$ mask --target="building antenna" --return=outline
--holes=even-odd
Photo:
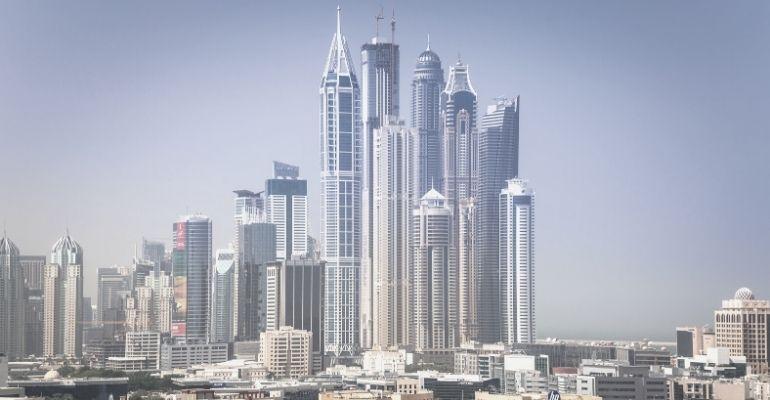
[[[430,35],[428,32],[427,37],[427,47],[426,51],[430,51],[431,50],[430,43]]]
[[[379,13],[375,16],[376,32],[375,39],[375,43],[379,41],[379,31],[380,21],[384,19],[382,6],[381,5]]]

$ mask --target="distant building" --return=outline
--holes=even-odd
[[[165,266],[165,247],[164,243],[157,241],[153,241],[142,238],[142,259],[148,261],[152,262],[156,274],[162,271],[169,272]]]
[[[242,265],[241,256],[244,250],[241,237],[243,224],[260,221],[263,215],[264,209],[264,200],[260,193],[256,193],[248,190],[234,190],[236,196],[234,202],[234,233],[233,248],[235,252],[235,262],[236,268],[234,276],[234,295],[236,299],[240,299],[240,275],[243,269]],[[235,335],[240,334],[240,322],[241,312],[238,310],[241,305],[240,300],[236,300],[233,305],[233,309],[232,330]]]
[[[83,327],[82,322],[83,272],[83,248],[67,233],[54,244],[51,255],[51,263],[45,267],[44,276],[44,355],[49,356],[63,355],[69,357],[80,357],[82,352]]]
[[[448,375],[446,376],[431,378],[427,377],[423,379],[423,389],[429,390],[433,392],[433,398],[437,400],[474,400],[476,392],[481,391],[486,391],[496,393],[500,391],[500,380],[496,378],[492,379],[482,379],[477,376]]]
[[[226,343],[194,344],[195,343],[188,344],[168,342],[161,344],[160,357],[160,364],[161,370],[185,369],[193,365],[202,364],[209,364],[223,362],[229,360],[229,345]]]
[[[266,206],[267,222],[274,224],[276,228],[276,259],[288,259],[307,255],[308,249],[309,218],[308,213],[307,181],[303,179],[298,179],[299,168],[294,166],[274,161],[274,177],[267,180],[265,185],[266,193]]]
[[[131,276],[124,270],[115,267],[97,268],[97,309],[96,324],[100,326],[109,325],[122,324],[124,321],[115,321],[114,317],[118,311],[121,313],[124,307],[125,298],[131,294]]]
[[[312,333],[307,331],[299,330],[289,327],[282,327],[277,330],[270,330],[260,333],[260,360],[263,364],[275,377],[296,379],[310,376],[312,371],[312,364],[311,343]]]
[[[734,298],[722,301],[722,308],[715,311],[715,323],[716,347],[729,348],[731,356],[745,356],[753,374],[767,374],[770,370],[770,366],[768,362],[770,353],[770,300],[756,300],[752,292],[747,288],[741,288],[735,294]]]
[[[235,302],[234,291],[235,259],[233,250],[221,249],[217,251],[212,277],[211,304],[211,324],[210,331],[211,333],[210,342],[228,342],[232,341],[234,336],[232,330],[233,304]]]
[[[675,359],[675,366],[686,371],[690,376],[699,377],[739,378],[747,375],[747,365],[745,356],[731,356],[728,348],[709,348],[704,355],[699,354],[692,357],[684,357],[680,356]]]
[[[362,369],[368,373],[377,375],[396,374],[404,374],[407,365],[412,363],[412,354],[403,349],[396,350],[369,350],[364,352],[362,358]]]
[[[12,358],[24,357],[25,353],[25,300],[24,273],[19,258],[19,248],[4,234],[0,241],[0,354],[4,354]]]
[[[530,355],[547,355],[552,368],[578,368],[585,359],[611,360],[616,359],[616,347],[605,345],[595,345],[564,343],[559,342],[555,343],[514,343],[510,346],[513,351],[520,351]]]
[[[500,277],[500,300],[502,335],[503,342],[508,344],[519,343],[533,343],[536,339],[535,302],[535,229],[534,194],[527,181],[520,179],[511,179],[499,195],[499,227],[500,239],[499,243]]]
[[[210,275],[212,260],[212,223],[208,217],[200,215],[185,216],[173,225],[173,260],[174,296],[176,305],[171,330],[172,335],[187,343],[205,343],[209,340],[210,290]]]
[[[608,361],[586,360],[580,369],[577,379],[577,394],[584,395],[598,396],[604,399],[653,400],[668,400],[668,383],[665,377],[652,375],[649,367],[641,366],[630,366],[626,363],[614,361]]]
[[[28,355],[43,356],[43,341],[44,333],[43,329],[44,309],[43,290],[28,290],[25,305],[25,349],[24,354]]]
[[[620,361],[626,361],[633,366],[672,366],[672,355],[668,350],[646,349],[638,349],[632,348],[620,347],[616,349],[616,359]]]
[[[26,396],[33,398],[68,398],[66,396],[77,399],[94,399],[99,400],[118,399],[127,397],[128,393],[128,377],[110,378],[62,378],[55,370],[51,370],[41,379],[34,379],[13,381],[9,381],[9,386],[23,388]]]

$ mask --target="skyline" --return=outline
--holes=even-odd
[[[612,315],[621,318],[629,309],[642,313],[642,325],[647,317],[651,337],[666,331],[669,337],[673,326],[682,324],[700,324],[700,321],[681,320],[688,314],[702,315],[702,322],[709,322],[712,311],[719,301],[730,296],[735,287],[750,286],[760,297],[770,293],[770,284],[758,285],[757,276],[767,270],[770,254],[761,245],[770,239],[770,222],[767,215],[761,215],[761,200],[769,194],[767,182],[770,177],[767,165],[763,165],[761,149],[768,147],[768,138],[762,137],[759,110],[769,103],[761,97],[762,85],[767,83],[767,77],[759,75],[761,70],[770,65],[767,55],[755,54],[754,63],[749,62],[744,80],[753,72],[764,78],[750,87],[738,79],[737,81],[722,81],[712,75],[708,81],[697,74],[706,72],[696,69],[694,75],[671,72],[671,76],[660,72],[648,72],[649,76],[632,69],[623,74],[610,68],[606,71],[588,71],[609,73],[607,76],[589,75],[582,80],[570,81],[568,72],[562,63],[547,71],[553,74],[550,78],[564,85],[560,92],[549,86],[540,87],[548,77],[546,74],[534,72],[552,53],[537,57],[538,44],[517,43],[515,48],[499,41],[483,50],[466,44],[455,35],[431,29],[431,48],[441,56],[446,71],[454,60],[452,47],[461,48],[464,62],[471,66],[472,81],[478,92],[480,117],[493,97],[503,93],[509,96],[521,95],[521,100],[524,101],[521,115],[521,175],[531,180],[538,191],[538,291],[541,294],[538,302],[538,330],[542,336],[581,336],[581,329],[593,336],[616,336],[605,329],[614,325]],[[238,100],[224,100],[219,97],[251,91],[260,93],[266,89],[260,86],[241,88],[241,82],[255,83],[251,80],[261,74],[255,69],[238,76],[208,77],[202,82],[217,86],[217,82],[226,83],[232,92],[211,94],[213,98],[185,105],[194,107],[179,117],[178,128],[167,129],[172,143],[161,143],[161,147],[151,152],[149,161],[164,165],[162,171],[129,171],[128,169],[92,164],[94,161],[114,160],[108,150],[103,159],[83,159],[82,163],[72,165],[75,171],[66,171],[75,178],[86,177],[84,181],[94,187],[91,194],[111,192],[106,188],[125,194],[122,186],[137,187],[154,195],[151,200],[130,192],[126,204],[119,203],[122,219],[113,217],[115,210],[99,205],[99,199],[89,199],[87,194],[80,199],[64,191],[72,186],[69,180],[56,193],[65,195],[61,208],[50,206],[42,216],[24,207],[32,208],[27,197],[20,201],[0,195],[0,210],[10,210],[11,215],[0,215],[8,222],[9,237],[19,246],[22,254],[49,254],[50,247],[67,225],[74,238],[84,245],[87,295],[90,284],[95,282],[96,268],[130,262],[132,243],[138,243],[143,235],[170,243],[172,223],[184,212],[170,210],[180,210],[191,204],[180,204],[196,201],[202,205],[192,205],[192,209],[209,215],[213,219],[215,248],[221,248],[232,239],[232,191],[245,186],[256,191],[262,189],[263,182],[271,176],[270,167],[273,159],[301,165],[301,177],[308,179],[312,233],[317,237],[320,209],[318,199],[317,175],[317,104],[312,101],[319,73],[324,65],[318,65],[328,47],[328,37],[333,27],[335,4],[320,4],[318,14],[313,19],[312,32],[318,32],[318,39],[306,35],[309,61],[301,66],[301,73],[309,76],[297,75],[297,82],[289,82],[293,86],[284,90],[267,89],[271,96],[250,95]],[[36,69],[21,71],[31,56],[21,58],[17,64],[0,61],[0,67],[9,64],[11,73],[0,72],[0,82],[12,88],[7,99],[1,94],[3,111],[0,111],[0,119],[9,122],[9,128],[29,128],[27,123],[41,131],[14,129],[29,135],[11,135],[11,148],[20,150],[11,154],[11,165],[32,167],[28,174],[10,174],[15,168],[5,168],[2,177],[17,185],[26,181],[43,180],[40,188],[22,185],[24,192],[41,196],[50,192],[51,181],[61,178],[60,169],[50,170],[54,166],[43,167],[24,164],[35,158],[23,157],[26,153],[23,150],[33,145],[37,135],[52,142],[50,148],[64,145],[64,149],[79,154],[72,142],[57,143],[54,128],[47,132],[45,123],[54,124],[61,115],[53,114],[54,120],[28,120],[24,109],[27,101],[32,101],[40,93],[23,93],[13,72],[23,72],[41,78]],[[700,87],[689,88],[693,92],[683,100],[676,96],[676,91],[669,89],[666,93],[671,96],[652,97],[654,90],[676,82],[660,82],[666,79],[686,78],[683,86],[702,84],[724,84],[723,90],[733,88],[721,96],[729,99],[728,93],[741,100],[741,95],[748,99],[736,101],[744,109],[734,109],[726,102],[719,104],[725,108],[722,111],[734,118],[717,119],[713,115],[705,115],[705,111],[697,110],[698,102],[707,97],[700,92]],[[401,84],[411,79],[414,63],[426,41],[408,23],[428,14],[421,13],[426,5],[415,6],[397,5],[397,42],[401,47]],[[373,18],[378,10],[377,6],[342,3],[344,31],[348,39],[357,73],[360,73],[360,46],[369,38],[364,33],[373,33]],[[81,116],[91,116],[86,122],[73,119],[68,126],[75,132],[79,126],[89,133],[73,133],[80,139],[90,139],[93,143],[85,149],[99,151],[120,148],[119,133],[106,137],[87,137],[98,134],[96,130],[115,124],[118,129],[132,116],[118,113],[116,120],[111,120],[108,114],[102,121],[97,114],[98,107],[93,110],[80,109]],[[273,115],[271,111],[247,114],[245,110],[253,109],[255,104],[262,104],[263,97],[286,96],[286,99],[304,106],[290,109],[299,127],[289,129],[293,134],[287,139],[259,131],[259,127],[266,123],[285,127],[286,118]],[[233,129],[246,137],[224,136],[231,139],[254,140],[254,145],[249,149],[263,155],[237,153],[241,157],[231,161],[217,153],[222,147],[215,147],[216,142],[208,135],[220,131],[215,124],[224,122],[234,127],[245,121],[245,127]],[[584,328],[570,326],[580,322],[578,315],[572,315],[562,304],[574,304],[566,291],[577,281],[584,294],[593,290],[605,290],[597,298],[579,298],[594,310],[597,317],[589,320],[587,324],[606,324],[605,327],[596,327],[593,332]],[[748,172],[738,191],[729,191],[741,208],[724,208],[718,194],[711,200],[708,195],[714,195],[713,182]],[[639,292],[641,288],[656,288],[655,292],[660,294],[659,306],[675,300],[680,301],[680,307],[673,307],[662,321],[649,320],[648,313],[661,313],[660,307],[632,308],[643,301],[657,300]],[[557,95],[564,91],[574,96],[579,91],[584,96],[593,96],[594,103],[602,106],[581,116],[569,107],[570,101]],[[190,165],[190,177],[172,169],[180,164],[172,155],[179,153],[162,153],[167,150],[193,150],[191,161],[208,154],[208,161],[200,165]],[[191,82],[182,80],[164,89],[139,93],[152,98],[153,95],[180,96],[180,100],[192,94],[182,94]],[[734,263],[736,273],[728,277],[720,276],[719,282],[706,275],[697,277],[698,267],[705,264],[712,273],[719,272],[718,267]],[[652,133],[631,123],[655,125],[655,122],[668,121],[654,137],[671,148],[648,143],[645,136]],[[748,129],[743,138],[747,139],[743,145],[739,141],[725,140],[718,136],[738,123]],[[205,127],[197,133],[202,135],[179,149],[186,121],[192,125],[200,123]],[[142,139],[156,139],[153,129],[143,131],[140,129],[135,143],[128,141],[128,148],[143,144]],[[578,127],[573,138],[557,132],[559,124],[549,120],[554,114],[562,118],[555,118],[556,122],[568,122],[562,129]],[[207,176],[205,170],[211,169],[214,175],[231,179],[217,182],[212,179],[202,184],[197,179],[196,172]],[[126,114],[134,112],[139,120],[143,115],[155,116],[161,122],[167,118],[162,110],[156,115],[151,110],[127,110]],[[45,216],[55,214],[57,210],[66,212],[64,226],[57,229],[55,221],[47,220]],[[149,209],[160,201],[160,210],[152,216],[136,218],[131,213]],[[63,81],[84,79],[96,86],[109,85],[111,82],[70,75],[64,76]],[[704,48],[693,48],[693,56],[679,61],[688,66],[698,60],[698,56],[705,57]],[[128,228],[112,239],[103,235],[102,230],[114,232],[100,221],[111,222],[108,226]],[[731,43],[720,29],[702,40],[712,40],[714,48],[720,43],[715,38]],[[231,10],[224,16],[244,26],[238,25],[238,28],[254,28]],[[496,68],[490,60],[496,60],[496,53],[508,53],[512,58]],[[633,277],[642,281],[623,282],[627,272],[640,274],[649,267],[650,275]],[[310,144],[300,149],[280,141],[297,139],[308,140]],[[125,178],[134,177],[141,183],[123,181],[118,177],[113,182],[104,182],[104,179],[123,172]],[[108,94],[86,93],[84,97],[96,103],[97,99],[112,99]],[[613,97],[614,92],[625,93],[619,105],[627,105],[634,110],[615,109],[617,98]],[[85,200],[84,209],[91,208],[95,212],[78,215],[74,204]],[[581,64],[578,59],[571,59],[578,71],[586,72],[592,64],[585,61]],[[210,117],[202,113],[208,104],[224,107]],[[682,299],[672,289],[679,288],[688,293],[698,294],[694,299]],[[142,153],[118,154],[117,163],[134,161],[132,157]],[[645,220],[655,217],[672,218],[668,224],[656,225]],[[212,26],[205,25],[214,34],[227,24],[208,21]],[[669,274],[671,282],[654,285],[657,275]],[[720,60],[709,60],[710,64],[701,67],[704,71],[720,67]],[[216,68],[217,62],[198,60],[200,68]],[[693,115],[684,117],[679,122],[673,119],[675,113],[683,110]],[[681,237],[693,246],[692,252],[682,252]],[[647,157],[641,157],[625,148],[637,145]],[[242,50],[240,44],[227,48],[224,53],[232,55]],[[667,208],[660,208],[660,191],[666,191]],[[582,92],[576,88],[598,85],[596,93]],[[53,91],[54,100],[57,94],[65,98],[81,98],[74,94]],[[533,5],[516,5],[539,16],[542,9],[532,10]],[[662,252],[668,259],[650,260],[651,248],[656,255]],[[624,59],[620,55],[614,62],[632,64],[630,60],[641,61],[634,57]],[[168,174],[168,181],[148,182],[151,178]],[[264,146],[264,138],[279,139],[279,144]],[[44,106],[55,106],[49,102],[43,102],[44,110],[30,116],[49,115]],[[602,9],[603,14],[620,11],[612,5]],[[715,220],[714,216],[725,213],[734,220]],[[141,108],[142,95],[128,104]],[[202,57],[205,52],[183,47],[184,50]],[[697,175],[705,170],[712,179],[700,180]],[[116,92],[130,96],[131,88],[127,86]],[[250,44],[255,55],[263,50],[258,44]],[[649,60],[641,66],[666,67]],[[171,160],[166,166],[159,158],[172,154]],[[576,334],[560,334],[559,329],[574,329]],[[667,271],[679,263],[686,265],[679,271]],[[638,182],[652,185],[648,192],[640,188]],[[401,104],[407,104],[403,86],[401,87]],[[192,5],[191,8],[216,8],[214,5]],[[639,90],[633,94],[622,91],[630,86]],[[577,272],[568,266],[571,260],[583,273]],[[447,14],[456,15],[455,5],[448,7]],[[44,82],[25,82],[22,83],[40,85],[39,90],[44,89]],[[576,204],[569,204],[575,193],[587,193],[574,199]],[[506,14],[510,5],[502,5],[501,14]],[[518,63],[525,64],[531,60],[535,65],[532,69]],[[643,164],[644,171],[634,168],[634,163]],[[652,44],[637,38],[641,47]],[[672,108],[647,102],[657,100]],[[588,206],[588,215],[576,215]],[[502,73],[507,68],[513,68],[517,73]],[[618,330],[619,337],[633,331]],[[255,5],[243,5],[245,9],[261,8]],[[665,22],[678,23],[682,21],[660,21],[665,32]],[[694,208],[685,206],[695,197]],[[51,149],[44,147],[41,150],[44,157]],[[253,166],[261,170],[243,171],[243,169]],[[729,246],[724,252],[714,244]],[[152,5],[161,10],[169,7],[168,5]],[[670,115],[663,114],[668,120],[652,111],[666,112]],[[683,150],[694,150],[689,159]],[[761,14],[747,16],[755,18],[758,25]],[[292,150],[276,154],[277,149],[283,148]],[[537,34],[524,38],[538,41]],[[707,140],[697,141],[705,131]],[[618,154],[608,154],[602,150],[615,150]],[[18,21],[9,21],[10,31]],[[656,238],[651,235],[663,232],[666,235]],[[254,36],[237,39],[249,42]],[[505,82],[504,86],[492,86],[492,83]],[[740,27],[747,30],[752,27],[749,23]],[[255,64],[248,64],[240,67],[246,70]],[[71,163],[79,163],[77,158],[67,159]],[[615,296],[627,295],[625,302]],[[717,150],[727,150],[717,158]],[[293,157],[297,149],[303,156]],[[52,197],[42,200],[50,205]],[[737,66],[721,65],[722,68],[735,68]],[[139,82],[152,79],[145,75]],[[288,43],[297,43],[288,35]],[[691,287],[683,279],[692,279]],[[741,120],[741,112],[746,114],[746,120]],[[3,49],[9,44],[0,40]],[[171,64],[181,63],[182,56]],[[665,45],[661,51],[673,50]],[[525,52],[523,57],[517,57],[519,51]],[[602,161],[589,158],[603,156]],[[674,40],[674,45],[687,46]],[[209,76],[204,70],[199,77]],[[104,5],[120,9],[120,5]],[[226,106],[233,106],[233,110],[224,110]],[[758,41],[746,44],[759,46]],[[182,72],[182,79],[191,79]],[[201,94],[209,95],[200,86]],[[99,44],[101,39],[89,38]],[[622,128],[615,133],[611,127]],[[535,83],[526,82],[533,76]],[[33,8],[33,5],[24,5],[22,8]],[[636,29],[651,34],[648,29]],[[42,100],[52,100],[42,94]],[[580,122],[587,122],[588,126],[580,126]],[[46,180],[42,175],[54,175]],[[556,288],[556,293],[544,294]],[[520,28],[537,31],[534,27]],[[632,32],[635,26],[625,27]],[[750,37],[761,37],[761,32]],[[0,131],[9,132],[1,125]],[[94,69],[98,78],[100,69]],[[201,188],[191,189],[197,183]],[[755,27],[767,31],[768,27]],[[271,72],[283,77],[279,71]],[[598,318],[609,314],[610,318]],[[684,34],[685,39],[694,39]],[[650,107],[644,112],[641,107]],[[555,157],[548,157],[548,154],[556,154]],[[265,9],[279,6],[269,5]],[[721,14],[713,10],[714,16]],[[662,133],[674,134],[666,137]],[[749,106],[756,107],[756,113]],[[232,143],[218,143],[226,146]],[[655,181],[649,175],[658,177]],[[634,224],[641,224],[634,230]],[[589,130],[590,127],[603,129]],[[285,79],[275,79],[286,83]],[[611,111],[602,112],[607,107]],[[468,15],[472,20],[475,14]],[[714,26],[714,29],[727,27]],[[614,166],[620,162],[620,168]],[[586,154],[575,154],[584,151]]]

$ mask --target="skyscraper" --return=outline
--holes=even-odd
[[[362,194],[363,198],[363,253],[361,279],[361,338],[363,347],[370,347],[373,339],[373,319],[375,302],[374,297],[375,278],[373,270],[374,246],[374,194],[375,132],[392,118],[397,118],[399,114],[399,47],[395,42],[395,18],[391,18],[391,38],[389,42],[379,36],[379,22],[383,17],[379,14],[376,20],[378,24],[376,34],[369,43],[365,43],[361,48],[362,68],[362,117],[364,125],[364,178]]]
[[[487,114],[481,118],[480,125],[478,155],[478,193],[476,201],[476,248],[477,282],[478,286],[476,303],[480,305],[477,310],[478,330],[477,340],[491,344],[499,341],[501,332],[500,323],[499,294],[500,285],[499,254],[499,200],[501,190],[507,187],[507,180],[515,178],[518,174],[519,126],[519,97],[511,99],[500,98],[492,105],[487,108]]]
[[[413,303],[411,312],[413,344],[418,349],[428,349],[451,348],[458,345],[458,308],[457,287],[457,270],[455,260],[453,222],[452,209],[447,205],[446,198],[433,188],[421,198],[419,207],[413,211],[412,259],[413,273],[411,298]]]
[[[83,248],[67,233],[54,244],[51,254],[51,263],[44,268],[44,355],[49,356],[62,355],[74,357],[79,357],[82,352],[82,304],[83,282]]]
[[[432,51],[428,42],[427,49],[418,56],[411,87],[411,126],[418,130],[420,144],[419,149],[419,175],[417,192],[421,195],[428,192],[432,188],[442,191],[443,177],[442,139],[440,117],[440,104],[441,94],[444,87],[444,74],[439,56]]]
[[[165,245],[161,242],[155,241],[151,241],[144,238],[142,240],[142,259],[148,261],[152,261],[155,271],[159,271],[163,270],[163,266],[165,257]]]
[[[23,271],[19,259],[19,248],[4,234],[0,241],[0,352],[12,358],[25,356],[25,296]]]
[[[449,206],[453,209],[454,223],[453,232],[457,233],[453,238],[459,272],[460,321],[461,338],[466,339],[475,339],[478,331],[476,295],[477,291],[475,254],[474,221],[466,219],[473,216],[477,191],[478,163],[478,138],[476,126],[477,95],[470,82],[468,66],[459,61],[450,68],[449,77],[445,88],[441,95],[441,119],[443,131],[443,183],[441,187]],[[461,219],[465,216],[466,223],[461,231]]]
[[[321,235],[322,259],[326,260],[326,292],[325,329],[326,351],[336,356],[354,355],[359,350],[360,320],[361,226],[361,205],[363,146],[361,134],[361,110],[359,86],[346,40],[341,33],[341,17],[339,7],[337,13],[337,29],[332,39],[319,90],[320,97],[321,193]]]
[[[236,197],[234,203],[235,208],[234,213],[234,235],[233,246],[235,253],[235,264],[236,268],[234,276],[234,281],[233,292],[236,299],[240,299],[240,273],[242,270],[240,256],[243,252],[240,235],[241,233],[241,226],[245,223],[256,221],[260,219],[264,210],[264,200],[261,196],[261,193],[255,193],[248,190],[235,190]],[[241,313],[239,310],[240,304],[237,300],[234,304],[232,324],[233,328],[233,332],[239,332],[239,320]]]
[[[276,228],[276,255],[278,259],[289,259],[293,257],[306,255],[308,251],[308,222],[307,181],[303,179],[298,179],[299,171],[298,167],[274,161],[274,178],[266,180],[266,206],[267,222],[274,224]]]
[[[210,324],[211,342],[228,342],[233,340],[233,334],[231,321],[233,317],[233,303],[236,301],[233,295],[234,273],[235,269],[234,260],[234,251],[226,249],[218,249],[216,255],[216,260],[213,269],[211,299],[212,302]]]
[[[209,297],[212,256],[212,223],[208,217],[201,215],[190,215],[182,218],[173,225],[173,250],[172,263],[174,282],[174,296],[176,304],[171,330],[172,335],[187,343],[206,343],[209,338],[208,321],[210,309]]]
[[[409,319],[410,311],[409,288],[411,280],[409,256],[410,246],[410,229],[415,198],[417,139],[416,130],[407,128],[392,116],[382,127],[375,129],[374,135],[373,214],[373,257],[372,261],[373,299],[373,345],[384,347],[409,344]]]
[[[237,333],[238,340],[257,340],[259,336],[266,328],[266,269],[269,262],[276,261],[276,226],[270,223],[253,221],[239,226],[239,235],[241,239],[239,261],[240,290],[238,296],[239,323]]]
[[[747,364],[751,367],[751,374],[767,374],[770,369],[770,301],[756,299],[753,293],[748,288],[744,287],[737,290],[733,299],[723,300],[721,309],[715,311],[715,325],[716,347],[729,348],[731,356],[745,356]]]
[[[501,339],[505,344],[524,343],[533,343],[536,339],[535,302],[535,274],[534,247],[535,241],[534,194],[526,180],[516,178],[508,181],[508,187],[500,191],[499,200],[499,250],[500,279]]]
[[[131,287],[131,276],[124,272],[128,272],[115,267],[97,268],[97,311],[96,321],[97,325],[113,325],[120,322],[114,318],[120,313],[115,313],[123,308],[124,299],[130,295]]]

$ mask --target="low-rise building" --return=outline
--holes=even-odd
[[[651,400],[664,400],[668,398],[668,383],[665,377],[652,375],[649,367],[641,366],[630,366],[627,362],[615,361],[585,360],[579,370],[579,374],[577,378],[577,394],[584,395],[598,396],[604,399]]]
[[[172,343],[164,343],[161,345],[160,360],[160,366],[162,370],[184,369],[197,364],[212,364],[227,361],[229,358],[228,343],[190,344]]]
[[[384,375],[393,373],[398,374],[405,374],[406,365],[412,364],[412,354],[402,349],[397,350],[371,350],[364,352],[362,358],[363,370],[369,373]]]
[[[265,367],[269,371],[277,377],[286,378],[299,378],[309,376],[312,370],[313,359],[311,351],[312,332],[300,330],[285,326],[277,330],[268,330],[260,334],[260,354],[259,359]]]

